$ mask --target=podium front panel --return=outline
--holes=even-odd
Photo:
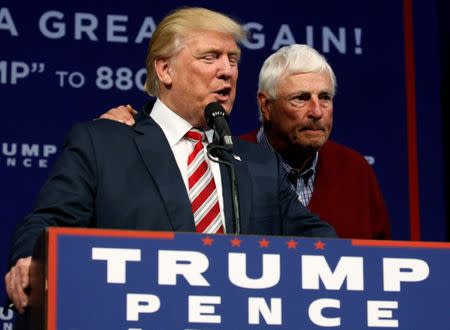
[[[48,230],[48,254],[47,329],[56,329],[166,329],[170,330],[249,329],[318,329],[331,328],[354,329],[445,329],[450,325],[450,244],[446,243],[320,239],[291,237],[212,235],[180,233],[54,228]]]

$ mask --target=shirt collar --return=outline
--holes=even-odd
[[[260,145],[273,152],[274,152],[274,150],[272,146],[268,140],[266,134],[265,134],[263,126],[261,126],[257,133],[257,140]],[[304,169],[300,175],[302,175],[309,171],[312,171],[314,175],[315,173],[316,167],[318,159],[318,152],[316,152],[310,166]],[[285,169],[287,173],[290,173],[293,169],[290,165],[283,161],[282,162],[283,168]]]
[[[168,107],[158,98],[155,103],[150,113],[150,117],[160,126],[164,133],[171,147],[178,143],[193,126],[183,118],[176,113]],[[209,143],[213,140],[214,132],[213,130],[206,130],[205,133]]]

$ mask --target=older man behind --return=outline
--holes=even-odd
[[[390,239],[390,228],[386,206],[373,169],[359,153],[347,147],[329,140],[333,122],[333,100],[336,89],[336,79],[332,69],[323,56],[308,45],[297,45],[283,47],[267,58],[261,69],[259,77],[258,101],[262,125],[260,129],[241,136],[245,140],[257,142],[269,149],[277,151],[282,157],[284,168],[289,175],[292,186],[297,192],[302,203],[315,213],[328,220],[335,228],[340,238]]]

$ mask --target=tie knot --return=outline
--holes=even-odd
[[[193,128],[185,134],[188,139],[195,141],[193,142],[199,142],[203,141],[205,137],[205,133],[202,130]]]

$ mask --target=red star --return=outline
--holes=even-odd
[[[235,238],[231,240],[230,240],[232,248],[233,247],[240,247],[240,245],[242,241],[240,239],[236,238]]]
[[[258,241],[260,247],[262,248],[266,248],[268,247],[270,242],[264,238],[262,240]]]
[[[315,244],[314,242],[315,248],[316,249],[323,250],[325,247],[325,243],[323,243],[323,242],[319,240],[319,242],[318,240]]]
[[[213,241],[213,239],[208,236],[205,237],[201,239],[203,241],[203,245],[210,246],[212,245]]]
[[[286,243],[288,247],[288,249],[293,249],[297,248],[298,243],[293,239],[292,239]]]

